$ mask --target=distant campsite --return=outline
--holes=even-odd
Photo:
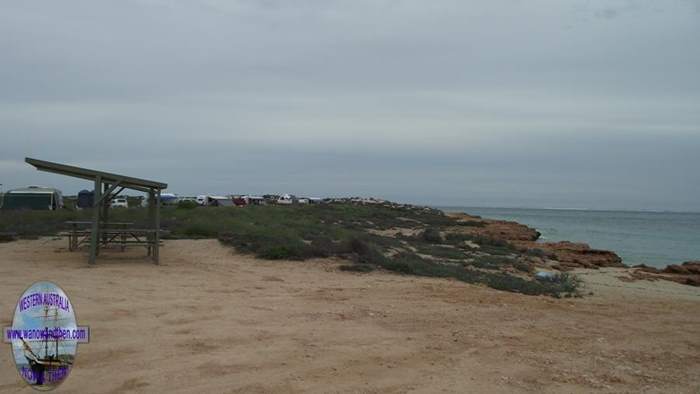
[[[289,193],[256,195],[248,194],[229,194],[225,195],[209,194],[201,194],[194,196],[182,196],[172,193],[161,193],[160,198],[160,206],[175,206],[182,205],[186,206],[225,207],[242,207],[250,205],[277,205],[316,204],[353,200],[371,203],[380,203],[384,201],[380,199],[358,197],[349,199],[339,198],[299,197]],[[56,188],[44,186],[31,185],[23,188],[12,189],[0,194],[0,209],[7,210],[51,210],[66,209],[71,210],[92,208],[94,201],[94,191],[84,189],[73,195],[64,195],[62,191]],[[146,197],[139,195],[131,195],[127,196],[118,196],[111,200],[110,208],[148,207],[148,201]]]

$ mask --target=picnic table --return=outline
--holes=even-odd
[[[121,251],[125,250],[127,245],[137,245],[146,246],[148,251],[148,255],[151,255],[153,247],[155,244],[155,235],[158,230],[153,229],[129,228],[135,224],[131,222],[104,222],[100,231],[101,238],[99,242],[102,247],[112,244],[119,244]],[[70,251],[75,251],[83,244],[89,244],[92,231],[92,221],[66,221],[64,222],[71,228],[67,233]]]

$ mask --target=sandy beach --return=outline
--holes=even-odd
[[[238,253],[214,240],[166,241],[160,266],[151,265],[140,250],[105,253],[94,267],[88,267],[84,253],[66,251],[66,239],[44,238],[0,244],[0,323],[9,327],[17,298],[34,280],[53,280],[66,291],[74,306],[79,324],[91,326],[91,343],[79,347],[74,370],[58,391],[69,393],[174,392],[230,393],[243,392],[469,392],[479,393],[534,392],[697,393],[700,389],[700,288],[664,281],[624,281],[625,269],[579,270],[585,283],[584,298],[559,299],[543,296],[523,296],[450,280],[412,277],[382,272],[359,274],[338,271],[339,261],[331,259],[296,262],[263,261]],[[9,345],[0,354],[0,392],[31,392],[16,373]]]

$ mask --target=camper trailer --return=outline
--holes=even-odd
[[[196,201],[199,205],[206,206],[234,206],[234,202],[233,202],[232,198],[223,196],[209,195],[199,195],[196,197]]]
[[[9,210],[26,209],[35,210],[55,210],[63,208],[63,197],[61,191],[57,189],[39,186],[29,186],[25,188],[10,190],[4,194],[3,199],[2,210]]]
[[[230,197],[218,196],[206,196],[208,197],[208,201],[207,205],[209,206],[224,207],[230,207],[235,206],[233,201]]]
[[[162,193],[160,196],[160,201],[162,206],[169,205],[177,205],[178,201],[179,201],[178,197],[174,194],[170,193]]]
[[[265,205],[266,203],[266,201],[264,197],[258,196],[245,196],[245,197],[247,200],[249,205]]]
[[[245,206],[249,204],[249,201],[247,197],[245,196],[232,196],[232,200],[235,206]]]
[[[296,199],[297,198],[292,195],[288,194],[284,194],[277,199],[277,204],[284,205],[290,205],[294,203]]]

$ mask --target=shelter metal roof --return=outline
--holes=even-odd
[[[30,158],[25,158],[25,161],[39,170],[49,172],[90,180],[95,180],[97,176],[101,177],[103,183],[117,183],[123,187],[143,191],[150,189],[157,189],[162,190],[167,188],[167,184],[160,182],[100,171],[41,160]]]

